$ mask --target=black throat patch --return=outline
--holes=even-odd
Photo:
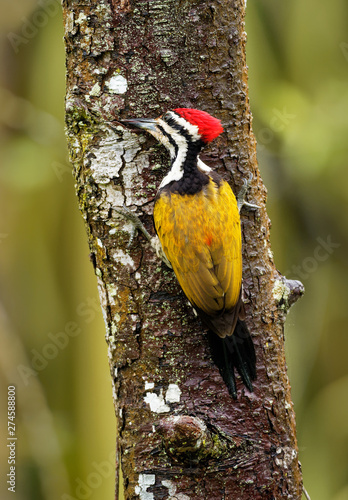
[[[204,144],[200,139],[199,141],[192,142],[188,141],[188,148],[183,166],[183,177],[177,181],[170,182],[164,189],[167,189],[171,192],[178,193],[182,195],[187,194],[192,195],[201,191],[205,185],[209,184],[209,177],[197,168],[198,155]]]

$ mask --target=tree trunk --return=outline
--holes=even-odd
[[[295,420],[284,356],[283,327],[287,311],[304,290],[300,282],[291,282],[280,276],[274,265],[269,240],[270,223],[265,210],[266,191],[258,172],[248,97],[244,23],[245,4],[240,0],[63,0],[67,62],[66,120],[68,141],[76,180],[76,189],[88,236],[92,260],[97,277],[105,324],[119,433],[117,453],[123,471],[125,499],[256,499],[301,498],[301,476],[295,432]],[[242,212],[243,236],[243,279],[248,327],[254,339],[257,358],[257,376],[253,393],[248,393],[238,378],[238,401],[232,399],[211,357],[205,329],[188,304],[172,271],[162,264],[141,234],[133,236],[130,224],[116,213],[115,208],[125,205],[138,214],[149,232],[153,233],[152,220],[153,198],[169,163],[166,152],[151,139],[127,130],[116,121],[120,118],[155,117],[174,107],[190,107],[205,110],[222,120],[225,131],[200,157],[230,183],[237,194],[245,178],[254,175],[247,199],[261,207],[257,212]]]

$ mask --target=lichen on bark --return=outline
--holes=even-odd
[[[301,474],[298,461],[294,414],[284,356],[283,327],[288,308],[303,291],[300,284],[286,281],[275,268],[269,242],[270,223],[265,209],[266,191],[258,172],[248,97],[244,23],[244,2],[224,0],[125,0],[63,0],[67,62],[67,135],[80,207],[86,226],[92,261],[96,272],[105,324],[119,433],[117,454],[123,470],[125,498],[245,499],[301,497]],[[204,151],[202,158],[231,184],[236,193],[247,176],[254,176],[247,198],[261,208],[256,212],[243,212],[243,277],[248,327],[253,335],[257,353],[257,378],[253,393],[248,393],[238,379],[238,401],[231,398],[211,357],[205,329],[188,304],[171,270],[161,263],[141,234],[133,234],[131,225],[115,211],[124,204],[138,214],[149,232],[153,234],[152,211],[155,193],[169,163],[166,152],[152,140],[126,130],[117,119],[136,116],[154,117],[177,106],[203,109],[221,119],[226,132]]]

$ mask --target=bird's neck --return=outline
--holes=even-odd
[[[188,141],[181,145],[170,149],[172,161],[170,171],[164,178],[159,188],[163,188],[167,186],[183,194],[193,194],[201,190],[209,181],[207,173],[210,169],[202,163],[198,156],[203,144],[201,141],[189,142]],[[204,168],[199,168],[201,164]]]

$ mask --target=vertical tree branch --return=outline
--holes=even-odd
[[[121,0],[63,0],[67,62],[67,135],[75,174],[77,195],[85,222],[105,320],[110,365],[114,386],[115,408],[119,424],[118,456],[121,460],[126,498],[244,499],[301,497],[301,474],[297,456],[294,414],[284,356],[283,327],[287,310],[303,292],[303,286],[280,276],[274,265],[269,240],[269,220],[265,209],[266,191],[258,172],[249,105],[245,56],[244,3],[240,0]],[[231,398],[211,357],[205,330],[187,302],[171,270],[162,265],[140,233],[133,238],[131,225],[116,213],[115,208],[125,205],[140,215],[148,231],[153,233],[151,216],[154,196],[168,164],[166,153],[152,140],[125,130],[116,119],[135,116],[154,117],[177,106],[203,109],[221,119],[226,132],[205,152],[205,161],[231,182],[235,192],[239,192],[245,178],[252,174],[253,180],[247,198],[261,207],[258,212],[242,212],[243,231],[244,287],[248,327],[253,335],[257,352],[257,379],[253,393],[249,394],[238,380],[238,401]]]

